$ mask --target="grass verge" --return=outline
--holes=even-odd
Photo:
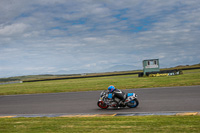
[[[170,76],[160,77],[144,77],[138,78],[136,74],[134,75],[109,76],[105,77],[98,77],[88,78],[76,79],[54,80],[50,81],[30,82],[23,83],[13,84],[0,85],[0,95],[26,94],[45,93],[70,92],[83,91],[89,91],[102,90],[106,89],[110,84],[114,85],[118,88],[120,89],[137,88],[146,88],[161,87],[182,86],[200,85],[200,69],[195,69],[197,70],[187,70],[183,71],[183,75]]]
[[[178,132],[189,132],[187,133],[196,132],[200,132],[200,116],[132,116],[128,117],[124,116],[116,117],[117,116],[112,117],[111,116],[107,117],[89,117],[85,118],[81,117],[77,117],[57,118],[59,117],[51,118],[44,117],[40,118],[0,118],[0,132],[6,133],[7,132],[30,132],[28,133],[37,132],[71,132],[69,133],[76,132],[107,132],[111,133],[118,132],[138,132],[160,132],[164,133],[165,132],[169,133]]]

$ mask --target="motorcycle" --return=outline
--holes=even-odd
[[[104,90],[104,91],[101,92],[99,101],[97,102],[97,106],[103,109],[107,109],[109,107],[114,107],[119,108],[128,106],[130,108],[136,108],[139,104],[139,100],[138,102],[137,95],[134,93],[127,93],[124,98],[126,99],[123,101],[122,101],[118,98],[116,97],[112,98],[113,96],[113,94],[108,92]]]

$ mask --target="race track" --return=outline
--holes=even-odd
[[[111,108],[106,110],[101,109],[97,106],[97,102],[99,98],[100,91],[78,92],[61,93],[45,94],[20,95],[0,96],[0,115],[13,114],[102,114],[125,113],[133,113],[156,112],[173,112],[196,111],[200,111],[200,86],[189,86],[185,87],[170,87],[156,88],[134,89],[127,89],[122,91],[129,92],[134,92],[138,94],[138,98],[140,103],[137,108],[129,108],[115,109]]]

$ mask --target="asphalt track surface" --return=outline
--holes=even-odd
[[[200,112],[200,86],[187,86],[185,87],[168,87],[156,88],[134,89],[127,89],[122,91],[127,92],[133,92],[138,95],[138,99],[140,103],[137,108],[127,108],[129,107],[119,109],[111,108],[105,109],[101,109],[97,106],[97,102],[101,91],[76,92],[63,93],[43,94],[18,95],[14,95],[0,96],[0,115],[17,114],[22,114],[26,115],[31,114],[66,114],[70,115],[83,114],[104,114],[127,113],[145,113],[150,112],[148,113],[156,112],[160,113],[165,112],[165,113],[170,112],[178,112],[195,111]]]

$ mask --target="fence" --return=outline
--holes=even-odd
[[[23,81],[13,81],[9,82],[4,82],[0,83],[0,85],[7,84],[8,84],[21,83],[23,83]]]

